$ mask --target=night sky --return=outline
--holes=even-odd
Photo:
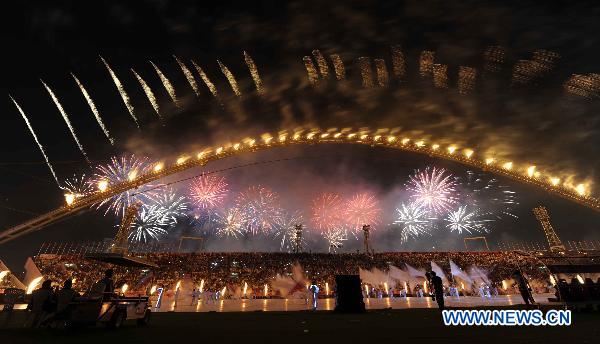
[[[0,92],[6,99],[1,103],[0,228],[6,228],[61,205],[64,200],[22,118],[7,95],[11,95],[21,104],[61,179],[90,171],[58,112],[39,80],[44,80],[60,99],[93,163],[104,163],[112,156],[128,152],[157,158],[171,157],[207,145],[297,126],[396,128],[406,132],[427,133],[519,161],[527,162],[592,183],[593,194],[599,195],[600,102],[566,95],[561,84],[572,74],[600,73],[600,5],[595,2],[519,2],[518,6],[480,1],[369,1],[245,2],[241,4],[159,0],[123,3],[107,1],[54,4],[30,1],[3,4]],[[465,167],[408,153],[364,147],[323,147],[291,148],[230,159],[185,174],[190,175],[260,159],[299,157],[303,159],[231,172],[226,176],[237,183],[270,183],[289,204],[303,187],[318,191],[335,178],[337,185],[367,185],[386,195],[397,186],[401,186],[414,169],[432,165],[444,167],[459,175]],[[545,240],[530,208],[545,203],[562,240],[598,240],[598,213],[524,185],[500,179],[519,194],[518,220],[507,221],[488,236],[488,240]],[[114,235],[115,220],[90,211],[0,246],[0,258],[15,270],[46,241],[100,240]],[[418,74],[418,55],[423,49],[436,51],[436,61],[447,64],[454,76],[460,64],[482,69],[484,49],[492,44],[506,47],[506,61],[501,72],[478,80],[475,93],[467,96],[457,94],[453,75],[448,90],[436,89]],[[389,49],[392,44],[400,44],[407,57],[407,79],[382,90],[362,90],[355,61],[361,55],[390,60]],[[326,55],[338,52],[347,64],[348,82],[331,82],[314,89],[308,84],[302,58],[318,48]],[[509,81],[514,62],[530,58],[535,49],[551,50],[562,56],[549,74],[516,88]],[[220,90],[223,105],[211,98],[206,86],[197,100],[172,56],[177,55],[191,67],[190,58],[202,66]],[[114,147],[108,143],[69,73],[74,72],[89,91],[117,143]],[[109,61],[130,95],[142,128],[137,130],[98,55]],[[167,119],[159,121],[129,68],[143,75],[155,92]],[[246,51],[255,59],[267,91],[263,98],[256,95],[241,52]],[[169,76],[184,106],[179,110],[173,105],[148,61],[152,60]],[[435,238],[399,249],[431,249],[436,239],[438,249],[461,249],[463,237]],[[236,100],[218,67],[217,58],[230,68],[239,81],[244,98]],[[378,250],[392,250],[382,236]],[[293,174],[301,176],[291,184]]]

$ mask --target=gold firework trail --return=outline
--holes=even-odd
[[[319,78],[317,70],[310,56],[304,56],[303,59],[307,71],[309,82],[313,87],[317,85],[318,83],[318,78]]]
[[[263,95],[264,91],[258,70],[256,65],[254,61],[250,55],[245,51],[243,51],[246,64],[247,65],[249,69],[257,90],[258,95]]]
[[[466,94],[470,93],[473,89],[475,85],[477,74],[477,69],[471,67],[463,66],[459,66],[458,81],[458,89],[460,94]]]
[[[437,88],[447,88],[448,84],[447,69],[447,65],[443,64],[433,64],[432,70],[434,86]]]
[[[161,116],[159,106],[156,98],[152,90],[142,77],[138,74],[135,70],[131,69],[132,72],[135,76],[139,82],[142,88],[153,108],[161,120],[164,118]]]
[[[320,73],[323,79],[328,79],[329,77],[329,68],[327,64],[326,60],[322,53],[317,49],[316,49],[312,51],[313,55],[316,59],[319,70]]]
[[[87,162],[90,163],[86,153],[77,136],[73,127],[67,115],[67,114],[52,90],[49,87],[43,80],[40,80],[50,95],[55,104],[57,108],[61,114],[75,141],[79,149],[84,156]]]
[[[432,70],[435,58],[435,52],[431,51],[422,51],[420,56],[419,63],[419,71],[422,77],[423,76],[429,76],[432,74]]]
[[[230,70],[222,63],[218,60],[217,61],[218,63],[222,72],[226,77],[228,80],[230,84],[232,89],[236,96],[241,96],[241,92],[240,91],[236,80],[234,76]]]
[[[167,92],[174,103],[178,108],[181,108],[180,102],[178,100],[176,95],[175,90],[171,82],[158,67],[151,61],[150,62],[151,64],[155,70],[161,80],[162,83]]]
[[[404,55],[399,45],[395,45],[391,47],[392,53],[392,62],[393,72],[396,78],[402,79],[405,76],[406,72],[406,68]]]
[[[334,71],[336,76],[337,81],[341,81],[345,79],[345,69],[343,61],[340,56],[340,55],[336,54],[332,54],[331,56],[330,54],[330,60],[331,58],[334,67]]]
[[[218,94],[217,90],[215,86],[203,70],[194,60],[191,61],[201,78],[206,85],[209,89],[212,95],[216,98],[218,98]]]
[[[50,171],[60,189],[60,184],[57,177],[55,172],[44,149],[31,125],[26,115],[22,109],[12,96],[9,95],[9,96],[17,108],[24,120],[28,128],[39,148],[45,160],[48,167],[49,167]]]
[[[90,108],[95,117],[96,120],[99,125],[107,138],[112,145],[114,145],[114,140],[111,136],[103,121],[97,108],[91,97],[83,85],[80,81],[75,75],[74,73],[70,73],[76,82],[80,89]]]
[[[125,105],[130,115],[133,119],[138,129],[140,128],[138,120],[134,113],[134,109],[130,99],[121,82],[116,75],[108,63],[104,59],[101,55],[100,58],[104,64],[108,71],[116,86]]]
[[[197,97],[200,97],[200,91],[197,83],[192,73],[189,69],[177,56],[173,55],[174,58],[180,67],[185,77],[195,93]]]
[[[359,57],[358,60],[361,73],[363,87],[368,88],[372,88],[374,85],[371,67],[370,58],[368,57]]]
[[[385,61],[386,60],[380,59],[374,59],[374,61],[376,69],[378,85],[382,87],[384,87],[388,85],[389,81],[389,76]]]

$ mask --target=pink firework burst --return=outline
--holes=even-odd
[[[273,230],[278,218],[282,215],[282,208],[280,205],[278,195],[270,190],[259,185],[255,186],[251,186],[243,192],[240,192],[236,199],[236,208],[245,214],[246,223],[244,230],[248,233],[255,235],[260,233],[269,234]]]
[[[213,175],[203,175],[193,179],[190,188],[190,197],[194,205],[202,209],[216,208],[222,206],[228,193],[228,185],[226,182],[224,177]]]
[[[325,231],[342,226],[344,222],[344,213],[342,198],[337,194],[329,193],[322,194],[312,201],[311,211],[312,213],[312,221],[315,228],[321,231]]]
[[[456,183],[454,177],[444,169],[428,168],[422,171],[418,170],[411,176],[406,188],[411,192],[410,198],[416,203],[431,212],[437,214],[443,213],[451,210],[454,205],[457,201],[456,192]]]
[[[346,202],[346,221],[350,226],[352,230],[361,230],[363,225],[371,225],[372,230],[380,223],[381,211],[379,206],[379,202],[375,196],[370,193],[364,192],[355,195]]]

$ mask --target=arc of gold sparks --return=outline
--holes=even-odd
[[[452,144],[443,147],[434,141],[428,142],[422,139],[405,136],[387,135],[361,129],[357,131],[317,130],[280,132],[278,135],[264,134],[255,139],[245,139],[239,142],[204,149],[196,154],[187,154],[180,157],[170,164],[156,163],[161,168],[154,168],[150,172],[136,176],[130,180],[109,187],[105,184],[98,185],[98,190],[88,196],[76,198],[70,203],[23,223],[0,232],[0,244],[10,241],[20,236],[39,229],[86,209],[97,203],[121,193],[168,176],[221,159],[245,153],[255,152],[277,147],[297,145],[334,144],[357,144],[375,147],[384,147],[423,154],[460,163],[538,187],[546,191],[600,212],[600,199],[591,196],[584,184],[572,187],[562,184],[551,176],[544,173],[535,166],[523,168],[512,161],[497,161],[493,158],[483,156],[478,158],[473,149],[459,147]]]

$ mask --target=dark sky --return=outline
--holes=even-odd
[[[5,97],[1,103],[0,228],[5,228],[62,204],[63,199],[34,142],[8,95],[13,95],[25,111],[62,180],[75,173],[90,172],[39,78],[50,84],[61,101],[91,159],[104,163],[111,155],[133,152],[158,158],[175,155],[200,145],[304,125],[327,127],[400,127],[406,131],[419,130],[485,150],[498,149],[498,156],[509,156],[598,184],[600,123],[598,100],[584,100],[565,96],[561,84],[572,74],[598,73],[600,52],[600,5],[593,1],[543,3],[523,1],[516,4],[479,1],[342,1],[211,3],[203,1],[73,2],[22,1],[3,5],[0,36],[4,50],[0,57],[0,88]],[[506,237],[521,240],[544,240],[529,209],[537,203],[548,204],[559,233],[567,239],[598,239],[598,214],[528,187],[505,181],[522,195],[519,222],[505,224]],[[357,170],[352,176],[376,185],[404,179],[413,169],[436,163],[409,153],[344,148],[337,151],[338,159],[307,162],[301,166],[318,176],[341,164]],[[490,45],[505,46],[507,55],[503,71],[491,77],[479,79],[475,94],[461,97],[454,89],[436,90],[418,76],[416,61],[421,50],[432,49],[454,74],[460,64],[482,68],[482,52]],[[93,214],[83,214],[0,247],[0,258],[15,269],[46,240],[97,240],[111,235],[114,220]],[[352,62],[360,56],[389,59],[389,46],[400,43],[407,56],[408,77],[405,82],[381,91],[361,91],[358,73]],[[339,52],[347,63],[350,80],[344,85],[331,83],[313,91],[307,84],[301,58],[317,48],[327,54]],[[529,59],[536,48],[554,51],[562,56],[552,72],[530,84],[516,88],[509,83],[511,68],[517,60]],[[197,101],[171,55],[175,54],[187,62],[192,58],[204,67],[223,95],[223,105],[210,99],[207,88]],[[98,56],[106,57],[122,80],[141,119],[142,131],[136,129]],[[113,148],[107,143],[69,73],[75,72],[88,89],[117,142]],[[159,123],[129,68],[141,73],[155,91],[168,120]],[[254,56],[268,93],[263,99],[256,96],[242,58],[244,49]],[[148,60],[152,60],[168,75],[186,105],[179,111],[170,102]],[[244,99],[233,99],[215,61],[220,58],[238,76]],[[310,150],[278,152],[278,156],[332,154]],[[289,173],[299,166],[291,164],[272,170]],[[504,232],[499,228],[496,239],[501,240]],[[222,163],[236,165],[237,160]],[[446,166],[459,172],[460,167]]]

